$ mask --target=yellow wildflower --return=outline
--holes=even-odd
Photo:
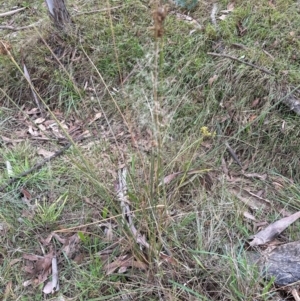
[[[203,137],[210,137],[214,138],[216,136],[216,132],[210,132],[208,129],[208,127],[204,126],[202,127],[201,127],[200,131]]]

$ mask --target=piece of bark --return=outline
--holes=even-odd
[[[300,115],[300,100],[298,97],[297,99],[296,93],[292,93],[292,94],[286,97],[283,101],[284,104],[290,108],[290,110],[294,111],[296,114]],[[299,92],[298,93],[299,95]]]
[[[262,273],[265,278],[270,279],[273,277],[275,278],[274,283],[279,286],[285,286],[296,282],[300,280],[300,241],[296,241],[275,247],[272,251],[268,251],[268,249],[260,254],[256,252],[247,252],[246,257],[249,263],[258,267],[259,271]]]

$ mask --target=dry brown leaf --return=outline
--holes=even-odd
[[[226,161],[225,160],[223,156],[221,160],[221,165],[223,172],[226,176],[228,178],[230,178],[229,171],[227,167]]]
[[[83,262],[85,256],[84,253],[78,253],[73,260],[75,263],[79,265],[80,264]]]
[[[3,141],[8,143],[12,143],[14,145],[17,143],[22,142],[25,140],[23,139],[11,139],[7,137],[3,136],[0,136]],[[24,138],[24,133],[23,136]]]
[[[126,259],[127,256],[122,256],[118,258],[113,262],[109,263],[104,266],[107,276],[108,275],[112,274],[115,270],[120,269],[117,271],[121,272],[120,271],[124,273],[128,267],[134,267],[139,269],[146,270],[147,269],[147,265],[144,263],[140,261],[135,260],[132,256]]]
[[[42,148],[38,148],[37,150],[37,154],[43,156],[44,158],[48,158],[52,157],[55,153],[44,149]]]
[[[268,3],[271,8],[275,9],[277,7],[274,5],[274,1],[272,0],[270,0]]]
[[[46,270],[42,273],[38,275],[38,278],[34,279],[33,282],[35,286],[39,285],[39,284],[43,283],[47,280],[51,273],[51,269],[50,268]],[[51,263],[50,266],[51,268]]]
[[[0,40],[0,55],[7,55],[12,48],[10,44],[6,41],[2,40]]]
[[[66,239],[66,242],[63,247],[62,250],[68,258],[72,258],[77,252],[79,248],[80,239],[77,233],[76,233],[70,237]]]
[[[30,261],[34,261],[34,272],[37,274],[41,272],[44,272],[50,268],[53,255],[53,251],[51,251],[51,252],[44,256],[41,256],[33,254],[23,254],[22,258]]]
[[[32,108],[31,110],[27,111],[25,111],[27,115],[32,115],[36,114],[40,112],[39,108],[35,107],[37,108]]]
[[[256,246],[264,244],[270,241],[280,234],[283,231],[300,217],[300,211],[299,211],[294,214],[288,217],[283,218],[275,222],[253,236],[252,235],[253,240],[250,244],[250,246]]]
[[[227,15],[222,15],[217,19],[224,20],[227,18]]]
[[[169,264],[174,265],[178,265],[177,261],[174,258],[174,257],[166,255],[162,253],[160,253],[160,259]]]
[[[53,256],[53,252],[51,252],[43,257],[43,258],[38,260],[35,265],[35,270],[37,273],[40,272],[45,273],[51,266],[51,264]]]
[[[177,172],[172,174],[171,174],[165,177],[164,178],[163,183],[166,184],[170,183],[171,181],[179,175],[183,173],[181,172]]]
[[[254,210],[261,209],[265,209],[270,208],[270,204],[263,199],[261,198],[255,197],[255,195],[243,189],[243,190],[237,187],[234,187],[229,189],[229,191],[234,195],[241,201],[252,209]]]
[[[123,266],[119,268],[118,273],[121,274],[126,272],[128,268],[127,266]]]
[[[48,243],[50,243],[52,239],[55,234],[54,232],[51,232],[46,239],[40,238],[41,243],[46,246],[50,244]]]
[[[257,107],[260,102],[260,98],[256,98],[251,104],[251,108],[253,108]]]
[[[267,205],[270,206],[271,202],[267,199],[262,197],[257,194],[251,192],[246,189],[243,190],[252,196],[262,201]]]
[[[52,132],[56,138],[62,139],[65,138],[64,135],[63,131],[61,128],[65,129],[64,130],[68,130],[68,126],[63,122],[65,121],[61,121],[59,125],[55,122],[49,125],[48,128],[52,130]],[[46,122],[44,123],[47,128]]]
[[[46,294],[54,293],[58,291],[59,289],[58,274],[57,259],[55,255],[52,259],[52,279],[44,286],[43,291]]]
[[[175,14],[175,15],[178,19],[189,22],[194,25],[195,25],[196,28],[201,29],[202,27],[198,21],[194,19],[190,16],[184,14],[178,13]]]
[[[279,191],[285,188],[285,186],[281,183],[273,181],[272,184],[277,192],[278,191]]]
[[[39,118],[38,118],[35,120],[34,121],[35,124],[40,124],[44,122],[45,120],[46,119],[41,117]]]
[[[237,24],[238,34],[240,36],[244,36],[247,31],[247,28],[244,27],[241,21],[240,20]]]
[[[53,292],[53,288],[52,281],[48,281],[44,287],[43,289],[43,293],[47,295],[48,294],[52,293]]]
[[[230,2],[227,6],[227,11],[230,12],[234,10],[235,3],[234,2]]]
[[[95,121],[102,117],[102,113],[100,112],[99,112],[95,114],[94,118],[90,121],[88,125],[90,125]]]
[[[254,194],[259,197],[263,197],[265,193],[265,191],[266,190],[262,189],[258,191]]]
[[[29,202],[32,198],[30,192],[24,188],[22,188],[20,189],[20,193],[22,193],[25,198],[26,196],[26,198]]]
[[[249,123],[250,122],[254,121],[257,117],[257,115],[253,114],[251,114],[248,119]]]
[[[21,199],[28,207],[29,210],[25,210],[25,208],[22,212],[22,216],[30,218],[33,218],[35,214],[35,211],[36,205],[32,205],[30,202],[32,198],[30,193],[25,188],[21,188],[20,191],[23,196]]]
[[[4,297],[3,295],[5,301],[8,297],[9,297],[12,292],[12,281],[9,281],[6,286],[5,288]]]
[[[204,174],[209,171],[211,170],[209,169],[193,169],[186,172],[176,172],[172,174],[165,176],[163,182],[164,184],[168,184],[169,183],[178,176],[184,174],[189,175]]]
[[[38,124],[40,125],[37,125],[40,130],[42,131],[46,131],[46,127],[42,124]]]
[[[245,217],[253,221],[256,221],[256,219],[253,215],[246,211],[243,213],[244,217]]]
[[[35,273],[34,266],[32,265],[28,265],[23,268],[23,269],[26,273],[34,275]]]
[[[23,281],[23,286],[26,287],[32,284],[33,284],[33,280],[31,279],[29,280],[28,280],[24,282]]]
[[[106,230],[106,235],[107,241],[112,241],[113,239],[113,232],[111,223],[108,223]]]
[[[212,76],[208,81],[209,86],[213,86],[212,85],[218,78],[218,74],[217,76],[216,74]]]
[[[9,266],[12,266],[17,263],[23,260],[21,258],[17,258],[15,259],[14,259],[9,262]]]
[[[5,237],[6,233],[7,233],[11,226],[8,224],[4,222],[1,222],[0,225],[0,233],[1,237]]]
[[[28,131],[33,137],[35,137],[39,136],[39,132],[31,126],[29,126]]]
[[[68,258],[72,258],[78,251],[79,247],[80,239],[77,233],[69,237],[65,238],[60,237],[57,233],[52,232],[46,239],[42,239],[41,237],[41,240],[44,245],[48,245],[51,241],[53,237],[57,239],[59,242],[63,244],[61,251],[65,253],[65,254]],[[85,229],[82,229],[82,231],[85,231]]]
[[[47,127],[45,128],[50,128],[54,125],[56,125],[56,121],[54,120],[53,120],[49,119],[51,120],[46,120],[44,123],[44,125]]]
[[[33,254],[23,254],[23,258],[29,261],[25,267],[24,266],[24,270],[28,273],[31,274],[33,278],[29,281],[23,284],[24,285],[28,285],[32,283],[36,285],[38,285],[46,281],[50,273],[50,269],[52,264],[52,259],[54,255],[54,253],[52,249],[49,253],[44,256],[41,256]]]

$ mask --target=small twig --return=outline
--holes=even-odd
[[[12,178],[4,185],[0,187],[0,192],[3,192],[7,187],[15,182],[21,178],[26,176],[31,173],[38,170],[42,167],[47,163],[59,156],[61,155],[73,145],[73,143],[69,142],[67,145],[60,150],[56,152],[50,157],[45,159],[39,163],[36,164],[31,168],[22,173],[21,173],[13,178]],[[73,142],[77,142],[81,141],[87,137],[81,137],[77,139]]]
[[[44,113],[42,112],[44,111],[42,105],[39,100],[36,93],[35,92],[33,88],[32,90],[32,83],[30,75],[26,66],[24,62],[23,61],[23,65],[24,75],[28,82],[29,82],[31,91],[32,91],[32,94],[36,104],[40,111],[40,112]]]
[[[3,30],[7,30],[18,31],[27,29],[35,27],[41,22],[39,21],[37,22],[27,26],[18,27],[10,26],[0,25],[0,30],[3,29]]]
[[[140,233],[136,228],[133,222],[132,213],[132,212],[129,205],[130,203],[127,198],[127,183],[126,181],[127,171],[126,167],[119,169],[118,174],[118,198],[119,198],[122,211],[123,217],[124,222],[126,223],[133,236],[136,240],[137,243],[149,249],[150,247],[149,243],[146,240]]]
[[[14,10],[3,13],[0,13],[0,17],[4,17],[12,15],[21,11],[25,10],[27,8],[23,7],[25,8],[21,8]]]
[[[299,298],[298,292],[294,287],[291,292],[293,296],[295,301],[300,301],[300,296]]]
[[[275,74],[270,71],[266,69],[253,64],[242,60],[238,58],[231,56],[232,55],[222,54],[209,52],[206,54],[218,57],[222,57],[231,59],[239,62],[243,64],[247,65],[251,67],[259,70],[267,74],[274,76],[276,76]]]
[[[236,163],[243,169],[242,165],[238,158],[236,154],[227,142],[225,142],[225,145],[228,151]]]
[[[122,85],[126,83],[130,77],[134,74],[139,66],[139,64],[136,64],[130,72],[121,83]]]

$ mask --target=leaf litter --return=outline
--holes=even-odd
[[[25,264],[24,271],[31,275],[31,279],[28,280],[23,283],[23,286],[27,286],[32,285],[37,286],[47,281],[51,274],[52,279],[47,282],[43,289],[44,294],[56,293],[59,289],[58,264],[62,263],[65,257],[71,259],[75,257],[76,253],[78,253],[80,240],[77,233],[69,237],[63,238],[56,233],[52,233],[45,239],[41,239],[42,245],[49,246],[49,251],[46,255],[42,256],[33,254],[23,254],[23,259],[25,260]],[[63,244],[59,251],[54,251],[54,246],[50,243],[53,237]],[[61,256],[63,253],[65,256]]]
[[[227,169],[227,176],[228,186],[234,186],[228,188],[237,198],[243,202],[254,211],[263,209],[266,210],[274,209],[284,217],[269,225],[249,238],[253,240],[249,243],[251,248],[256,248],[262,245],[268,249],[262,249],[258,252],[252,251],[248,249],[245,255],[250,264],[255,265],[267,279],[274,278],[274,283],[280,287],[294,283],[300,280],[300,271],[298,267],[300,245],[300,241],[283,244],[275,238],[279,235],[293,223],[300,218],[300,211],[293,214],[289,213],[285,208],[274,208],[274,203],[264,197],[266,183],[270,184],[270,188],[274,188],[275,178],[277,183],[282,183],[281,190],[287,184],[291,185],[293,182],[289,180],[285,182],[279,177],[263,174],[242,172],[240,176],[237,175],[229,177]],[[248,221],[252,221],[254,230],[264,226],[268,223],[264,221],[258,221],[252,213],[245,211],[243,214]],[[256,192],[252,192],[253,188],[252,179],[256,179],[256,181],[261,181],[264,185],[264,189],[260,190]],[[293,295],[297,296],[294,290]],[[226,168],[226,163],[224,163]]]

